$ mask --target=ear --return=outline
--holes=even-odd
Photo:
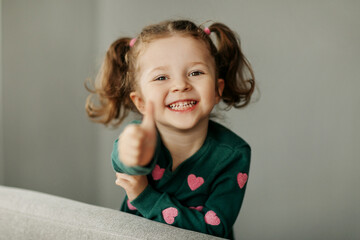
[[[223,79],[218,79],[217,82],[217,88],[216,103],[219,103],[221,99],[222,94],[225,86],[225,83]]]
[[[144,114],[145,110],[145,103],[143,99],[141,94],[139,92],[135,91],[130,93],[130,97],[136,107],[141,114]]]

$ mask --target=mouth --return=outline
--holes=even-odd
[[[178,100],[180,101],[176,101],[166,106],[171,110],[174,111],[182,112],[186,111],[190,111],[195,108],[196,104],[197,106],[198,101],[194,100]]]

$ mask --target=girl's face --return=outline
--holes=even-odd
[[[224,81],[221,79],[216,79],[215,66],[215,62],[206,46],[203,42],[188,36],[176,35],[155,40],[148,44],[144,50],[138,57],[139,72],[137,73],[138,89],[130,94],[130,96],[139,111],[144,114],[146,103],[148,100],[153,101],[155,122],[159,129],[164,128],[182,130],[189,130],[193,129],[209,120],[209,116],[214,106],[219,102],[224,86]],[[217,82],[217,89],[216,91],[216,80]]]

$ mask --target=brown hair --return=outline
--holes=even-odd
[[[86,110],[89,116],[92,120],[106,125],[111,124],[115,126],[119,125],[124,119],[128,115],[129,111],[138,111],[130,99],[130,93],[135,90],[136,86],[135,76],[136,60],[145,43],[149,43],[155,39],[166,37],[176,34],[182,34],[191,36],[204,42],[215,60],[217,77],[224,79],[225,85],[222,96],[223,101],[227,106],[226,110],[232,107],[239,108],[246,106],[249,102],[255,87],[255,79],[253,71],[250,64],[242,52],[240,46],[240,41],[236,34],[225,25],[221,23],[214,23],[209,27],[210,31],[216,35],[216,47],[208,34],[206,34],[202,28],[187,20],[178,20],[176,21],[167,21],[145,27],[137,38],[133,47],[129,46],[131,38],[121,38],[112,43],[107,52],[103,63],[98,75],[97,79],[99,86],[93,86],[92,90],[86,83],[85,86],[90,93],[86,103]],[[95,95],[98,99],[96,104],[93,98]]]

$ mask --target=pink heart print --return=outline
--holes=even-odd
[[[204,219],[205,217],[205,221],[207,224],[216,226],[220,224],[220,220],[219,218],[214,211],[211,210],[206,213]]]
[[[162,214],[164,219],[167,224],[173,224],[175,220],[175,217],[179,216],[178,215],[178,211],[177,209],[173,207],[170,207],[162,211]]]
[[[127,201],[128,208],[131,210],[136,210],[138,209],[131,204],[129,198]]]
[[[193,174],[190,174],[188,177],[187,182],[188,180],[188,184],[191,190],[193,191],[200,187],[204,182],[204,179],[201,177],[197,177]]]
[[[241,173],[241,171],[237,176],[237,181],[240,188],[241,189],[243,188],[247,181],[248,177],[249,176],[245,173]]]
[[[189,207],[190,209],[194,209],[198,211],[202,211],[203,207],[204,206],[199,206],[195,207]]]
[[[156,165],[152,172],[152,176],[154,180],[160,180],[162,178],[165,171],[165,169],[164,168],[160,168],[160,166],[158,165]]]

